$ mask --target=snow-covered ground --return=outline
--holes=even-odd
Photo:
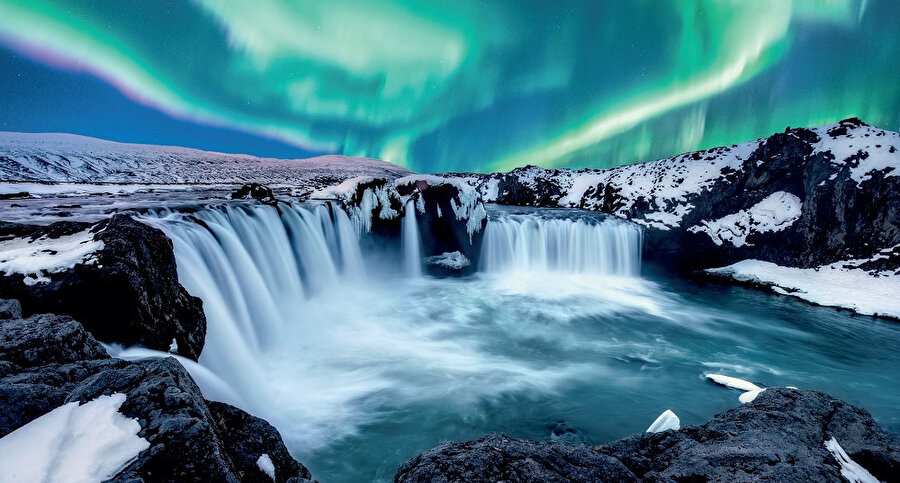
[[[374,176],[392,179],[409,174],[409,170],[387,162],[373,159],[331,155],[305,159],[287,160],[211,152],[179,147],[119,143],[70,134],[0,132],[0,180],[70,183],[181,184],[239,184],[257,182],[273,186],[300,186],[316,188],[332,184],[354,176]]]
[[[745,260],[726,267],[706,270],[710,273],[728,277],[739,281],[757,283],[771,286],[772,290],[779,294],[790,295],[821,305],[845,308],[867,315],[877,315],[900,318],[900,274],[888,272],[875,273],[856,267],[867,260],[853,260],[835,263],[815,268],[797,268],[780,266],[773,263],[756,260]]]
[[[138,435],[141,427],[137,420],[125,417],[117,411],[127,398],[124,394],[118,393],[107,396],[101,396],[80,406],[77,402],[68,403],[41,416],[0,439],[0,482],[100,482],[112,477],[141,452],[149,447],[149,443]]]

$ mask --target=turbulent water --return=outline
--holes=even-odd
[[[472,439],[494,430],[534,439],[560,438],[598,443],[645,430],[660,413],[670,408],[687,424],[696,424],[738,404],[737,393],[707,383],[703,375],[714,372],[745,378],[764,385],[788,385],[823,390],[868,408],[884,427],[900,430],[898,377],[900,325],[808,305],[797,300],[724,285],[667,278],[640,264],[641,231],[633,224],[573,210],[493,210],[487,229],[478,273],[471,277],[438,279],[422,275],[414,210],[407,210],[398,250],[375,250],[342,211],[321,204],[281,207],[232,205],[185,214],[159,212],[153,220],[174,239],[180,279],[189,291],[203,299],[209,325],[206,345],[198,367],[189,367],[208,397],[229,401],[275,424],[291,450],[322,481],[391,480],[399,462],[442,441]]]

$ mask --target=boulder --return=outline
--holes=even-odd
[[[45,274],[46,281],[37,282],[20,273],[0,273],[0,296],[18,299],[25,314],[48,312],[69,315],[77,319],[99,340],[127,345],[141,345],[149,348],[166,351],[175,339],[179,354],[197,360],[205,341],[206,323],[201,300],[190,295],[178,281],[172,242],[161,231],[125,215],[115,215],[94,225],[60,221],[45,227],[5,223],[0,226],[0,236],[51,240],[90,229],[94,241],[102,242],[102,247],[90,256],[90,260],[59,272]]]
[[[653,433],[644,433],[593,448],[575,443],[527,441],[496,435],[465,443],[445,443],[407,461],[399,469],[395,481],[548,481],[749,482],[764,481],[797,482],[815,481],[843,482],[840,464],[824,444],[834,438],[853,460],[881,481],[897,481],[900,474],[900,437],[879,428],[866,411],[818,392],[772,387],[761,393],[751,402],[718,415],[704,425]]]
[[[245,184],[231,193],[231,199],[255,199],[262,202],[269,203],[276,203],[277,201],[271,188],[257,183],[248,183],[250,184]]]
[[[127,396],[120,410],[122,414],[139,422],[141,429],[138,435],[151,444],[110,481],[271,481],[255,464],[262,454],[268,455],[274,467],[277,482],[308,480],[310,476],[305,467],[291,458],[278,432],[264,421],[226,404],[206,401],[184,367],[175,358],[148,359],[131,362],[110,358],[95,339],[72,319],[53,315],[39,315],[26,319],[11,319],[0,322],[0,408],[0,437],[5,435],[63,404],[75,401],[84,403],[103,395],[121,393]]]

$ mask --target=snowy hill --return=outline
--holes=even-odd
[[[70,134],[59,134],[0,132],[0,181],[75,182],[79,183],[234,184],[256,182],[278,186],[283,185],[317,188],[359,176],[372,176],[392,179],[409,174],[409,170],[387,162],[372,159],[329,155],[307,159],[287,160],[221,153],[178,147],[120,143]]]

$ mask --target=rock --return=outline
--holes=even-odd
[[[823,444],[834,437],[854,460],[881,481],[897,481],[900,474],[900,437],[880,429],[866,411],[818,392],[771,387],[748,403],[718,415],[704,425],[657,433],[644,433],[598,447],[588,452],[585,445],[555,442],[532,442],[494,435],[468,443],[445,443],[405,462],[398,471],[395,481],[525,481],[534,477],[546,481],[629,481],[672,482],[679,481],[746,482],[767,481],[794,482],[817,481],[842,482],[839,464]],[[556,460],[552,455],[566,455]]]
[[[630,482],[639,480],[616,458],[594,451],[591,446],[584,444],[527,441],[508,437],[500,434],[492,434],[478,440],[461,443],[444,443],[404,462],[400,467],[395,477],[395,482],[564,482],[581,481],[585,482],[604,481]]]
[[[19,299],[25,314],[48,312],[69,315],[77,319],[99,340],[130,345],[138,344],[149,348],[166,351],[174,338],[177,342],[179,354],[197,360],[205,341],[206,323],[201,300],[190,295],[178,282],[172,242],[162,231],[139,222],[126,215],[116,215],[93,226],[85,223],[59,222],[45,227],[0,223],[0,235],[56,238],[91,229],[95,240],[102,241],[103,247],[92,255],[93,262],[79,264],[60,273],[48,274],[49,282],[28,284],[22,274],[0,274],[0,296]]]
[[[262,202],[271,203],[277,202],[272,190],[268,187],[257,183],[252,183],[248,184],[245,184],[231,193],[231,199],[255,199]]]
[[[0,299],[0,320],[7,319],[17,319],[22,317],[22,310],[20,302],[18,300]]]
[[[265,422],[227,404],[206,402],[186,370],[174,358],[150,359],[131,362],[109,358],[94,338],[70,318],[43,314],[26,319],[6,320],[0,323],[0,405],[0,437],[63,404],[74,401],[84,403],[102,395],[124,393],[126,399],[120,410],[125,416],[136,419],[142,427],[138,435],[151,444],[110,481],[269,481],[267,476],[249,466],[248,461],[256,461],[262,453],[269,455],[274,465],[278,482],[292,478],[309,479],[309,472],[289,455],[277,431]]]
[[[404,197],[409,197],[414,203],[422,241],[422,255],[435,261],[446,254],[459,253],[464,260],[478,260],[480,256],[481,244],[487,222],[487,214],[481,197],[475,188],[461,181],[444,179],[431,176],[415,175],[396,180],[397,191]],[[477,267],[470,263],[449,265],[438,263],[426,263],[425,268],[434,275],[465,274],[474,272]]]
[[[243,482],[271,482],[271,478],[260,470],[256,462],[262,454],[267,454],[275,466],[276,481],[285,481],[293,476],[302,481],[311,479],[309,471],[302,465],[291,457],[282,443],[281,437],[275,428],[265,421],[227,404],[212,401],[207,404],[217,425],[217,429],[227,448],[236,471]]]
[[[644,251],[645,259],[687,271],[726,266],[745,259],[756,259],[790,267],[811,268],[852,259],[872,259],[874,269],[892,271],[900,270],[900,256],[886,258],[880,253],[900,246],[900,175],[900,134],[873,128],[853,117],[830,127],[788,129],[762,140],[690,153],[652,162],[623,166],[605,170],[555,170],[529,166],[501,174],[448,174],[476,183],[488,201],[511,205],[586,208],[626,218],[645,226]],[[706,225],[751,209],[758,203],[781,192],[797,197],[801,204],[798,218],[773,230],[760,229],[759,222],[739,220],[732,230],[743,233],[742,243],[717,240],[706,231]]]
[[[14,319],[0,320],[0,359],[24,368],[54,363],[61,364],[85,360],[104,359],[109,357],[104,349],[84,328],[81,324],[69,317],[50,314],[40,314],[24,319]]]

